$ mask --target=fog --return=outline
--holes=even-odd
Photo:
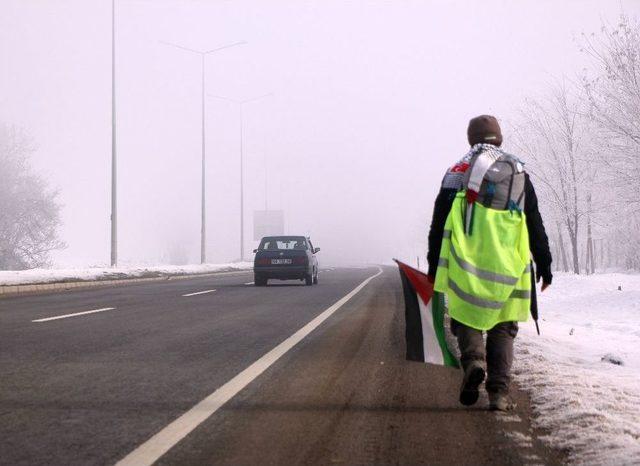
[[[239,100],[272,93],[269,97],[244,105],[245,256],[251,258],[254,210],[283,209],[287,234],[310,234],[325,264],[387,263],[393,256],[413,261],[426,253],[426,240],[433,202],[444,171],[467,151],[466,126],[470,117],[491,112],[503,122],[506,143],[509,139],[508,122],[526,96],[534,94],[556,76],[575,77],[586,62],[576,38],[582,33],[597,32],[603,21],[615,22],[620,13],[640,14],[640,2],[570,1],[349,2],[116,0],[116,64],[119,225],[119,263],[199,262],[200,234],[201,83],[200,56],[162,44],[161,40],[204,51],[242,40],[248,43],[206,56],[206,92]],[[59,190],[63,223],[59,234],[68,246],[53,256],[55,266],[105,265],[109,263],[111,164],[111,1],[0,0],[0,122],[25,128],[37,146],[32,163]],[[210,96],[206,99],[207,261],[228,262],[240,257],[240,116],[238,106]]]

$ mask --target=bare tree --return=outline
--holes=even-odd
[[[599,127],[610,149],[601,160],[616,176],[611,180],[624,186],[624,201],[640,208],[640,186],[638,182],[640,175],[640,92],[640,25],[623,15],[617,27],[603,26],[599,35],[584,36],[585,45],[583,49],[592,59],[595,69],[595,77],[584,77],[584,85],[590,106],[590,114]]]
[[[588,207],[585,201],[589,187],[593,184],[592,173],[589,169],[589,119],[584,117],[581,99],[569,90],[565,81],[554,85],[547,95],[539,99],[527,99],[520,113],[520,118],[514,129],[513,146],[529,161],[528,171],[536,183],[542,203],[551,210],[554,220],[562,224],[569,236],[573,273],[580,273],[580,258],[579,249],[582,221],[588,213]],[[558,228],[558,241],[563,255],[564,249],[561,232]]]
[[[592,66],[586,70],[580,86],[555,83],[542,98],[527,100],[515,125],[513,143],[530,164],[528,170],[536,182],[542,204],[549,209],[557,228],[549,232],[565,270],[567,261],[563,238],[563,229],[568,234],[573,272],[580,273],[581,267],[588,273],[594,273],[597,267],[623,266],[628,269],[640,269],[640,22],[623,15],[616,26],[604,25],[599,34],[583,35],[583,50],[592,60]]]
[[[605,220],[609,227],[605,234],[611,238],[618,261],[622,260],[624,267],[637,269],[640,261],[638,243],[640,235],[637,229],[627,227],[640,223],[640,23],[622,14],[617,26],[603,25],[599,34],[585,35],[583,51],[592,59],[593,69],[583,79],[588,115],[596,125],[599,136],[595,159],[602,172],[602,177],[607,189],[601,192],[615,195],[610,196],[609,217]],[[628,241],[619,241],[624,237]]]
[[[34,172],[29,165],[29,155],[35,150],[30,140],[23,132],[11,127],[0,125],[0,269],[15,270],[46,266],[50,264],[50,252],[65,247],[64,243],[59,240],[57,232],[60,222],[60,207],[56,200],[57,193],[49,188],[45,180]]]

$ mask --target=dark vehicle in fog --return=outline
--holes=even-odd
[[[258,249],[254,250],[255,255],[254,266],[254,280],[255,286],[266,286],[269,279],[277,279],[282,280],[297,279],[304,280],[308,286],[318,283],[318,263],[315,255],[321,248],[315,248],[308,237],[301,236],[268,236],[262,238]]]

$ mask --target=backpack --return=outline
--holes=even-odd
[[[471,158],[470,167],[466,170],[463,182],[464,187],[467,191],[469,202],[478,202],[486,207],[498,210],[515,210],[520,211],[524,210],[525,184],[525,174],[522,162],[516,157],[496,148],[488,148]]]

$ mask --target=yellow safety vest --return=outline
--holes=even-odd
[[[465,232],[465,214],[468,207],[465,192],[459,192],[456,197],[446,221],[434,289],[447,294],[449,314],[452,318],[470,327],[480,330],[489,330],[500,322],[515,321],[527,321],[530,309],[531,289],[531,267],[528,232],[524,212],[492,209],[475,202],[473,206],[473,226],[471,235]]]

